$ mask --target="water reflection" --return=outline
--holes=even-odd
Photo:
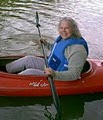
[[[96,100],[98,101],[88,102],[90,103],[86,102],[84,108],[84,112],[83,117],[79,120],[102,120],[103,118],[103,100]]]
[[[0,116],[4,119],[0,119],[3,120],[7,118],[7,120],[11,120],[11,118],[15,118],[15,120],[21,120],[26,119],[24,120],[29,120],[33,119],[34,120],[40,120],[38,119],[42,118],[42,120],[54,120],[56,115],[56,113],[55,106],[53,105],[51,97],[39,97],[29,98],[23,97],[18,98],[14,97],[0,97]],[[99,117],[100,110],[102,114],[102,107],[103,101],[102,103],[103,95],[102,93],[98,93],[96,94],[92,94],[80,95],[76,95],[64,96],[60,97],[61,106],[62,110],[62,120],[91,120],[90,117],[94,117],[89,114],[89,113],[93,113],[94,108],[96,113],[96,114],[98,118],[102,117],[100,115]],[[100,120],[102,119],[92,119],[95,120]],[[20,114],[19,115],[19,116],[16,115]],[[6,116],[5,114],[6,112]],[[89,119],[86,119],[87,118]]]
[[[49,107],[48,106],[48,111],[46,109],[45,111],[45,106],[42,106],[38,104],[34,105],[36,106],[29,106],[15,107],[9,107],[11,106],[7,107],[1,107],[0,112],[0,119],[3,120],[25,120],[23,119],[28,120],[40,120],[42,117],[42,120],[48,120],[48,117],[50,120],[54,120],[55,118],[55,111],[51,109],[55,109],[51,107],[53,106]],[[52,113],[48,112],[50,110],[49,109],[53,111]]]

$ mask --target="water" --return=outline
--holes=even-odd
[[[42,53],[40,49],[37,45],[37,42],[39,38],[38,33],[36,26],[35,14],[37,10],[39,13],[40,24],[41,24],[40,30],[43,37],[47,38],[48,41],[53,42],[53,40],[58,34],[57,28],[58,22],[61,17],[69,16],[74,18],[77,22],[80,28],[81,32],[83,36],[87,41],[89,45],[90,52],[89,54],[89,58],[103,59],[103,32],[102,34],[103,28],[103,1],[99,0],[44,0],[0,0],[0,56],[9,55],[26,54],[41,55]],[[42,117],[42,120],[54,120],[56,115],[56,111],[51,97],[35,98],[16,98],[0,97],[0,120],[40,120]],[[61,104],[62,110],[62,120],[103,120],[103,95],[98,93],[99,94],[84,95],[80,95],[66,96],[60,97]]]

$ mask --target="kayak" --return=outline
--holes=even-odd
[[[44,96],[52,96],[51,91],[47,76],[45,75],[41,76],[33,75],[22,75],[7,73],[3,68],[6,64],[17,59],[24,56],[2,56],[4,57],[0,57],[0,96],[16,96],[14,97],[21,96],[29,97]],[[90,93],[103,92],[103,60],[89,59],[88,58],[84,66],[83,70],[81,74],[81,76],[78,80],[72,81],[63,81],[65,80],[60,81],[58,80],[54,80],[55,88],[56,86],[57,93],[59,96],[66,95],[83,94]]]

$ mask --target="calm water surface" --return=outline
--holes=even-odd
[[[89,58],[103,59],[103,31],[103,0],[0,0],[0,56],[8,55],[27,54],[33,54],[37,55],[42,53],[40,49],[37,45],[38,35],[38,31],[36,27],[35,18],[35,12],[38,11],[39,13],[40,22],[41,26],[40,30],[42,35],[43,36],[49,40],[47,41],[53,42],[53,38],[54,38],[58,35],[57,28],[57,24],[61,17],[69,16],[74,18],[77,21],[83,36],[87,41],[89,45],[90,51]],[[52,101],[52,97],[36,98],[16,98],[0,97],[0,120],[38,120],[42,119],[43,120],[54,120],[56,115],[56,111]],[[100,94],[83,95],[79,95],[60,97],[62,109],[62,120],[103,120],[103,97],[102,93]]]

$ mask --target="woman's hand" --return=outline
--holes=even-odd
[[[45,38],[40,38],[39,41],[40,42],[44,44],[45,46],[47,43]]]
[[[41,37],[40,39],[39,37],[39,39],[35,41],[37,45],[38,49],[42,48],[41,47],[41,43],[43,43],[45,46],[47,44],[46,39]]]
[[[38,38],[40,39],[35,42],[39,45],[41,45],[42,42],[45,46],[47,43],[45,38]]]
[[[48,75],[50,75],[54,77],[55,73],[54,72],[51,68],[45,68],[45,73]]]

